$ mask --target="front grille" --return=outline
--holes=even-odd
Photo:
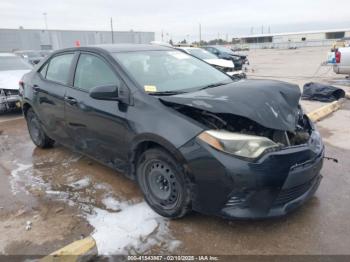
[[[274,206],[279,206],[287,203],[295,199],[296,199],[306,193],[312,186],[313,185],[316,178],[315,176],[313,179],[308,182],[295,187],[290,188],[282,190],[278,196],[274,203]]]
[[[223,69],[225,70],[223,71],[228,72],[233,72],[234,71],[233,68],[227,67]]]
[[[20,95],[19,94],[19,90],[10,89],[6,90],[8,89],[5,89],[3,90],[6,96]]]
[[[231,207],[240,205],[243,201],[242,199],[234,196],[232,197],[227,201],[226,205],[227,207]]]
[[[230,198],[227,201],[225,205],[227,207],[233,207],[242,206],[245,202],[250,193],[251,192],[236,192],[232,194],[231,194]]]

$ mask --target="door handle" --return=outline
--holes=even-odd
[[[64,97],[64,100],[71,105],[77,104],[77,100],[75,98],[71,97]]]

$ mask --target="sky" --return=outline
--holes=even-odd
[[[112,16],[115,30],[127,31],[131,30],[138,31],[150,31],[156,33],[156,40],[161,40],[162,31],[164,40],[171,38],[175,41],[186,39],[192,42],[199,39],[199,24],[201,24],[202,32],[202,39],[207,40],[219,37],[223,39],[256,33],[267,33],[270,27],[270,32],[274,33],[344,28],[350,28],[350,0],[245,0],[241,1],[233,0],[178,0],[174,1],[159,0],[30,0],[0,0],[0,28],[18,28],[22,26],[26,28],[45,28],[45,17],[42,13],[46,13],[48,29],[94,30],[110,30],[110,20]]]

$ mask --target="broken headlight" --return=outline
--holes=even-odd
[[[265,150],[276,147],[280,147],[280,145],[265,137],[249,135],[234,133],[226,131],[220,130],[208,130],[210,131],[205,131],[198,136],[200,139],[216,149],[224,152],[242,157],[249,158],[256,158],[260,156]]]
[[[6,96],[4,90],[0,89],[0,100],[1,102],[5,100],[6,98]]]

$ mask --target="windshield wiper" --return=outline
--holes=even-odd
[[[228,84],[227,82],[219,82],[217,83],[208,85],[201,88],[199,89],[201,90],[211,88],[220,86]]]
[[[181,91],[161,91],[157,92],[150,92],[147,94],[151,95],[160,96],[165,96],[174,95],[186,93],[187,92]]]

